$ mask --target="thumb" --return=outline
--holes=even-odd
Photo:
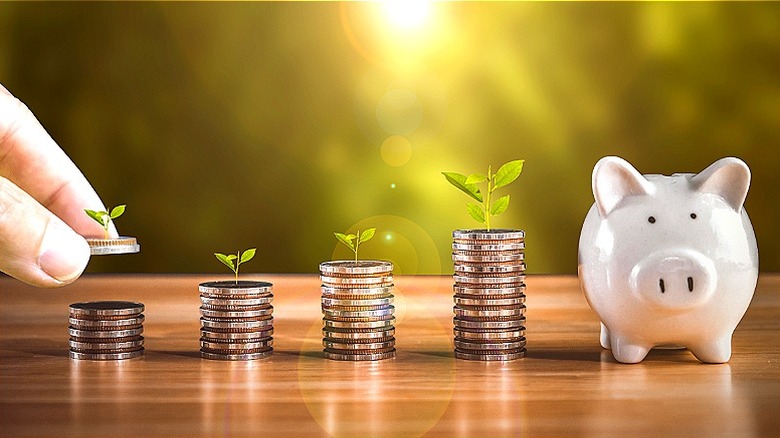
[[[90,252],[89,247],[85,240],[62,221],[8,179],[0,177],[0,271],[31,285],[39,287],[58,287],[71,283],[80,276],[89,260]]]

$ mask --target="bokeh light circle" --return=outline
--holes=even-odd
[[[395,275],[442,274],[440,255],[435,242],[427,231],[414,222],[404,217],[393,215],[375,215],[362,220],[352,225],[347,231],[351,233],[373,227],[377,229],[375,236],[372,240],[361,245],[359,254],[361,259],[377,259],[393,261],[394,266]],[[333,260],[354,258],[354,254],[345,246],[334,241]]]
[[[408,296],[403,292],[403,280],[396,277],[395,292],[397,358],[372,362],[344,362],[325,359],[322,354],[322,321],[312,323],[304,339],[297,367],[299,388],[306,407],[312,417],[327,434],[334,437],[422,437],[437,424],[447,410],[455,390],[456,378],[456,362],[450,353],[451,328],[428,318],[431,303],[416,295]],[[410,410],[408,400],[415,397],[417,388],[403,383],[409,376],[419,372],[421,366],[430,374],[444,377],[439,379],[441,384],[436,387],[437,397]],[[425,332],[424,339],[420,340],[416,334]],[[447,351],[441,351],[441,345],[447,345]],[[321,385],[324,379],[328,385]]]
[[[437,136],[445,120],[447,112],[447,101],[443,83],[434,75],[422,71],[406,75],[394,75],[378,70],[369,70],[356,85],[353,102],[353,107],[356,123],[369,142],[378,146],[391,135],[405,136],[415,147],[429,143]]]
[[[432,313],[428,307],[433,303],[421,299],[417,291],[406,289],[403,276],[417,274],[441,274],[441,263],[438,250],[432,238],[421,226],[406,218],[394,215],[375,215],[356,222],[346,231],[351,233],[373,227],[377,228],[376,237],[360,246],[360,259],[379,259],[393,261],[395,279],[394,296],[397,358],[384,361],[353,363],[327,360],[322,357],[322,324],[319,320],[311,326],[304,340],[298,368],[299,385],[306,406],[313,418],[325,432],[334,437],[391,436],[422,437],[436,425],[447,410],[455,388],[455,359],[450,355],[434,350],[442,345],[451,346],[451,328],[438,323],[433,324],[424,316]],[[438,390],[448,394],[447,398],[439,398],[409,411],[406,401],[414,389],[396,383],[420,368],[422,361],[429,372],[442,376],[449,376]],[[343,245],[335,243],[332,260],[354,258],[353,253]],[[330,380],[331,386],[310,385],[306,382],[319,381],[325,376]],[[423,342],[412,334],[428,330]],[[403,430],[387,426],[392,424],[403,425]],[[395,421],[402,416],[407,420],[402,423]],[[355,402],[359,400],[359,408],[355,409]],[[450,281],[442,276],[441,281]]]
[[[420,127],[423,117],[423,107],[421,102],[417,95],[410,90],[401,88],[389,90],[382,96],[377,104],[376,113],[377,120],[379,124],[387,133],[397,135],[407,135],[412,133]]]
[[[402,136],[396,135],[388,137],[382,144],[380,150],[382,158],[388,165],[396,167],[402,166],[410,160],[412,155],[412,146],[408,139]]]

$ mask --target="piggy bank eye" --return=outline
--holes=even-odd
[[[690,216],[691,219],[696,219],[697,217],[696,213],[691,213]]]
[[[650,216],[648,219],[648,222],[652,224],[653,224],[657,221],[656,220],[654,216]]]

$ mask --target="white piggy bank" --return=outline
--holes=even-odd
[[[626,161],[617,157],[605,157],[594,166],[592,185],[595,202],[586,217],[579,241],[579,275],[586,298],[601,320],[601,345],[611,350],[616,360],[625,363],[639,363],[653,347],[681,346],[688,348],[702,363],[726,363],[731,355],[731,337],[752,299],[758,275],[758,252],[753,228],[743,206],[750,184],[750,170],[744,162],[736,158],[722,158],[698,174],[642,175]]]

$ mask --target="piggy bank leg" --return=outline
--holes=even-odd
[[[651,346],[642,345],[629,339],[626,339],[611,332],[610,337],[612,354],[616,360],[622,363],[639,363],[645,358],[651,348]]]
[[[602,323],[601,322],[600,343],[603,349],[611,349],[609,332],[606,326]]]
[[[702,342],[691,345],[688,348],[697,359],[705,363],[724,363],[729,361],[731,354],[731,333],[728,333],[708,342]]]

